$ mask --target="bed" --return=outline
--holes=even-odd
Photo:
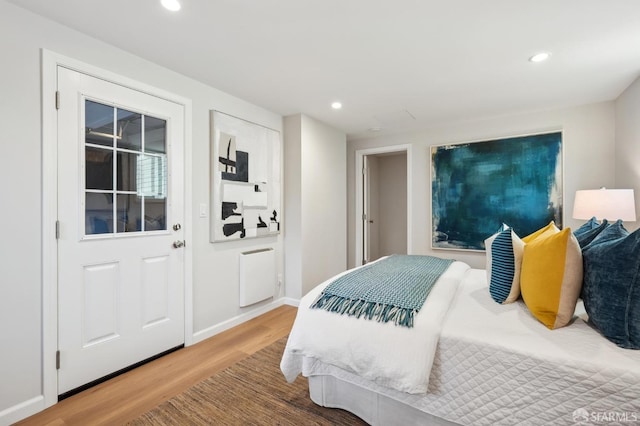
[[[508,304],[497,304],[489,295],[486,270],[471,268],[463,262],[453,262],[437,281],[410,329],[393,325],[309,308],[334,278],[319,285],[303,297],[281,363],[281,369],[289,382],[300,374],[309,378],[310,397],[317,405],[344,409],[353,413],[371,425],[416,424],[441,425],[507,425],[640,424],[640,351],[620,348],[606,339],[587,322],[584,310],[579,303],[570,325],[552,330],[542,325],[530,312],[521,300]]]

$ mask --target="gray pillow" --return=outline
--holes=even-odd
[[[589,320],[606,338],[622,348],[640,349],[640,229],[630,234],[624,227],[620,220],[605,229],[590,243],[583,248],[584,274],[584,281],[582,297]]]

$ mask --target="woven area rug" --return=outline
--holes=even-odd
[[[130,422],[130,425],[321,425],[366,425],[361,419],[343,410],[320,407],[312,402],[309,395],[307,378],[299,377],[291,384],[286,382],[279,368],[279,364],[286,342],[285,337],[249,357],[197,384]]]

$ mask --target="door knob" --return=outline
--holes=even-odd
[[[183,241],[177,240],[179,241],[174,241],[172,245],[173,245],[174,248],[180,248],[185,246],[185,241]]]
[[[181,228],[181,224],[179,223],[177,223],[173,225],[173,230],[176,231],[180,230]]]

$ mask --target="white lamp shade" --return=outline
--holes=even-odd
[[[636,216],[634,194],[634,189],[604,189],[582,190],[576,191],[574,203],[573,218],[578,219],[587,220],[595,217],[600,220],[605,219],[609,221],[614,221],[620,219],[624,221],[636,221]]]

